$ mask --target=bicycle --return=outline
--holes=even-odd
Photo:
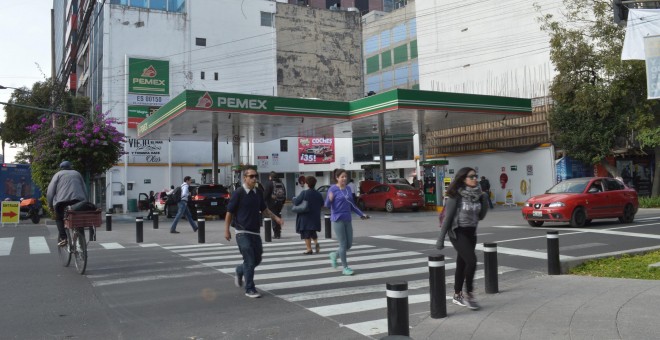
[[[102,210],[98,209],[94,211],[78,211],[66,210],[64,218],[67,238],[67,244],[63,246],[58,246],[58,253],[62,264],[65,268],[69,266],[72,258],[74,258],[76,269],[82,275],[85,273],[88,259],[87,246],[88,241],[85,238],[85,228],[89,228],[89,241],[96,241],[96,235],[95,228],[101,226],[102,222]]]

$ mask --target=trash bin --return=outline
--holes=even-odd
[[[128,212],[138,212],[137,199],[128,199],[128,204],[127,208]]]

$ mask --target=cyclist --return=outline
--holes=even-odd
[[[72,163],[68,161],[63,161],[60,165],[60,170],[54,175],[49,184],[47,192],[47,200],[50,210],[54,212],[56,223],[59,233],[58,246],[65,246],[67,243],[67,238],[64,226],[64,214],[66,207],[79,202],[87,201],[86,187],[83,178],[80,173],[72,169]]]

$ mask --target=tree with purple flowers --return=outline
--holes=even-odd
[[[92,176],[104,173],[117,163],[120,157],[124,154],[123,147],[125,140],[125,135],[116,129],[123,123],[103,112],[97,107],[95,111],[85,118],[76,116],[60,115],[45,115],[41,117],[37,124],[29,126],[28,130],[33,137],[32,160],[32,174],[34,182],[41,188],[47,188],[52,177],[59,169],[60,162],[67,160],[73,163],[75,169],[82,173],[88,183]]]

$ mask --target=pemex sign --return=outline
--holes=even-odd
[[[128,58],[128,73],[127,96],[128,128],[136,128],[139,123],[155,112],[162,106],[169,101],[169,60],[162,60],[135,58]]]

